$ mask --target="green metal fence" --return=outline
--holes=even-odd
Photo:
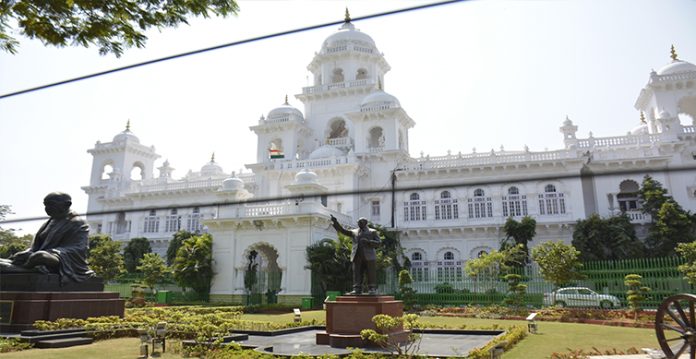
[[[624,284],[624,277],[629,274],[637,274],[642,276],[642,285],[651,288],[643,304],[644,308],[657,308],[664,298],[677,293],[695,293],[694,288],[686,282],[677,268],[684,261],[677,257],[668,257],[664,258],[650,258],[613,261],[598,261],[584,263],[582,273],[586,277],[565,287],[588,288],[597,294],[591,294],[587,291],[578,289],[577,293],[571,290],[564,291],[558,299],[553,293],[556,289],[553,284],[543,279],[535,262],[515,272],[523,276],[523,284],[527,285],[525,304],[536,307],[551,305],[555,303],[570,306],[596,306],[605,305],[627,307],[626,294],[627,288]],[[412,287],[416,290],[415,301],[422,306],[428,305],[449,306],[502,304],[507,294],[507,283],[501,278],[478,279],[467,276],[462,267],[461,274],[449,277],[450,281],[438,280],[437,275],[424,276],[422,270],[418,273],[420,281],[414,281]],[[432,268],[428,273],[437,274],[438,268]]]

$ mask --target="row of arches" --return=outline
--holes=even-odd
[[[122,175],[117,167],[116,169],[111,161],[105,163],[102,167],[100,177],[101,180],[107,180],[111,179],[116,180],[122,180]],[[141,180],[145,179],[145,165],[139,161],[135,161],[132,165],[127,177],[131,180]]]
[[[414,281],[419,282],[435,281],[438,282],[447,282],[451,283],[461,281],[464,275],[463,270],[465,259],[463,259],[459,250],[449,247],[445,247],[437,251],[434,258],[428,259],[426,252],[422,249],[412,249],[407,255],[411,265],[410,270]],[[491,248],[487,247],[477,247],[472,249],[469,258],[474,258],[479,257],[490,252]]]
[[[339,67],[334,69],[331,73],[330,83],[334,84],[335,83],[341,83],[346,81],[346,76],[343,69]],[[368,70],[364,68],[360,68],[356,70],[352,77],[348,79],[349,81],[356,80],[361,80],[368,79],[369,75]],[[317,79],[318,84],[323,84],[321,75],[318,75]]]

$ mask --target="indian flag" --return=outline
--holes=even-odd
[[[269,149],[270,158],[273,159],[285,158],[284,157],[284,155],[280,150],[276,149]]]

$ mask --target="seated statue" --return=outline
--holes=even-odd
[[[44,199],[45,210],[50,219],[42,225],[35,237],[30,248],[14,254],[8,259],[0,259],[0,273],[26,273],[30,272],[49,273],[54,273],[59,275],[61,283],[74,282],[81,282],[95,275],[88,267],[86,260],[88,252],[88,225],[75,213],[70,211],[71,197],[64,193],[55,192],[47,195]]]

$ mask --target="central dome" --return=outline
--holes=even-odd
[[[333,47],[339,44],[347,42],[355,42],[367,44],[371,46],[376,46],[374,40],[368,35],[355,28],[354,24],[347,22],[340,27],[338,31],[328,37],[324,42],[324,48]]]
[[[696,65],[688,62],[677,59],[666,65],[660,69],[657,73],[659,75],[668,75],[681,73],[692,72],[696,72]]]

